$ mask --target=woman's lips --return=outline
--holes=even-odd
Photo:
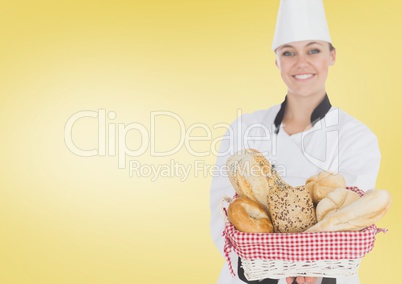
[[[315,77],[315,74],[311,74],[312,73],[308,74],[300,74],[294,75],[292,76],[298,80],[307,80],[313,77],[314,75]]]

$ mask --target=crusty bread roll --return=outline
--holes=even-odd
[[[316,209],[316,214],[318,222],[328,216],[328,217],[348,205],[359,199],[361,197],[355,192],[342,188],[338,188],[331,192],[317,204]]]
[[[229,204],[228,209],[228,217],[229,221],[233,224],[236,229],[243,232],[252,233],[273,233],[273,228],[272,223],[262,205],[257,202],[246,197],[239,197]]]
[[[269,163],[263,154],[253,149],[244,149],[229,157],[226,164],[227,166],[229,179],[238,195],[247,197],[252,200],[256,201],[263,205],[266,210],[268,209],[267,202],[268,188],[268,182],[266,177],[267,173],[266,172],[270,167]]]
[[[315,225],[304,232],[344,231],[357,231],[372,225],[384,216],[389,209],[391,204],[391,196],[389,192],[385,190],[371,190],[362,197],[332,214],[326,217]]]
[[[346,182],[343,176],[339,174],[335,174],[327,171],[323,171],[307,179],[305,185],[307,190],[311,193],[314,203],[316,204],[322,200],[327,194],[334,190],[338,188],[346,188]]]

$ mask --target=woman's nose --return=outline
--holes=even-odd
[[[309,64],[308,57],[309,56],[303,55],[298,55],[296,65],[297,63],[297,67],[301,67],[306,66]]]

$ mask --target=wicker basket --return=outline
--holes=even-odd
[[[371,251],[374,246],[375,237],[378,232],[386,232],[386,229],[378,229],[375,224],[360,231],[346,232],[293,233],[246,233],[238,231],[228,220],[226,210],[223,204],[233,200],[226,196],[222,201],[222,215],[225,221],[225,229],[223,233],[225,238],[225,253],[232,275],[235,275],[229,255],[233,249],[241,259],[245,275],[248,280],[258,280],[266,278],[278,279],[286,277],[302,275],[316,277],[347,277],[357,274],[360,263],[364,255]],[[364,192],[354,187],[347,187],[363,196]]]

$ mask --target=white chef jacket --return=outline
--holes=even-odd
[[[323,170],[339,173],[343,175],[348,186],[356,186],[363,190],[374,189],[380,162],[380,153],[376,136],[364,124],[337,108],[331,107],[323,119],[318,120],[313,127],[303,132],[292,135],[288,135],[280,125],[279,132],[275,133],[274,121],[280,109],[280,104],[265,110],[257,111],[251,114],[244,114],[231,124],[226,134],[222,139],[219,153],[216,164],[218,171],[213,177],[210,194],[211,218],[211,233],[214,242],[223,256],[224,238],[222,234],[224,227],[219,205],[223,196],[232,197],[235,192],[224,169],[228,157],[241,149],[252,148],[262,152],[286,182],[293,186],[304,185],[307,179]],[[232,278],[226,261],[217,283],[222,284],[245,283],[237,277],[238,256],[232,251],[231,260],[236,276]],[[360,283],[358,276],[346,278],[337,278],[337,284],[356,284]],[[280,279],[279,284],[286,283],[285,279]],[[321,277],[316,283],[321,283]]]

